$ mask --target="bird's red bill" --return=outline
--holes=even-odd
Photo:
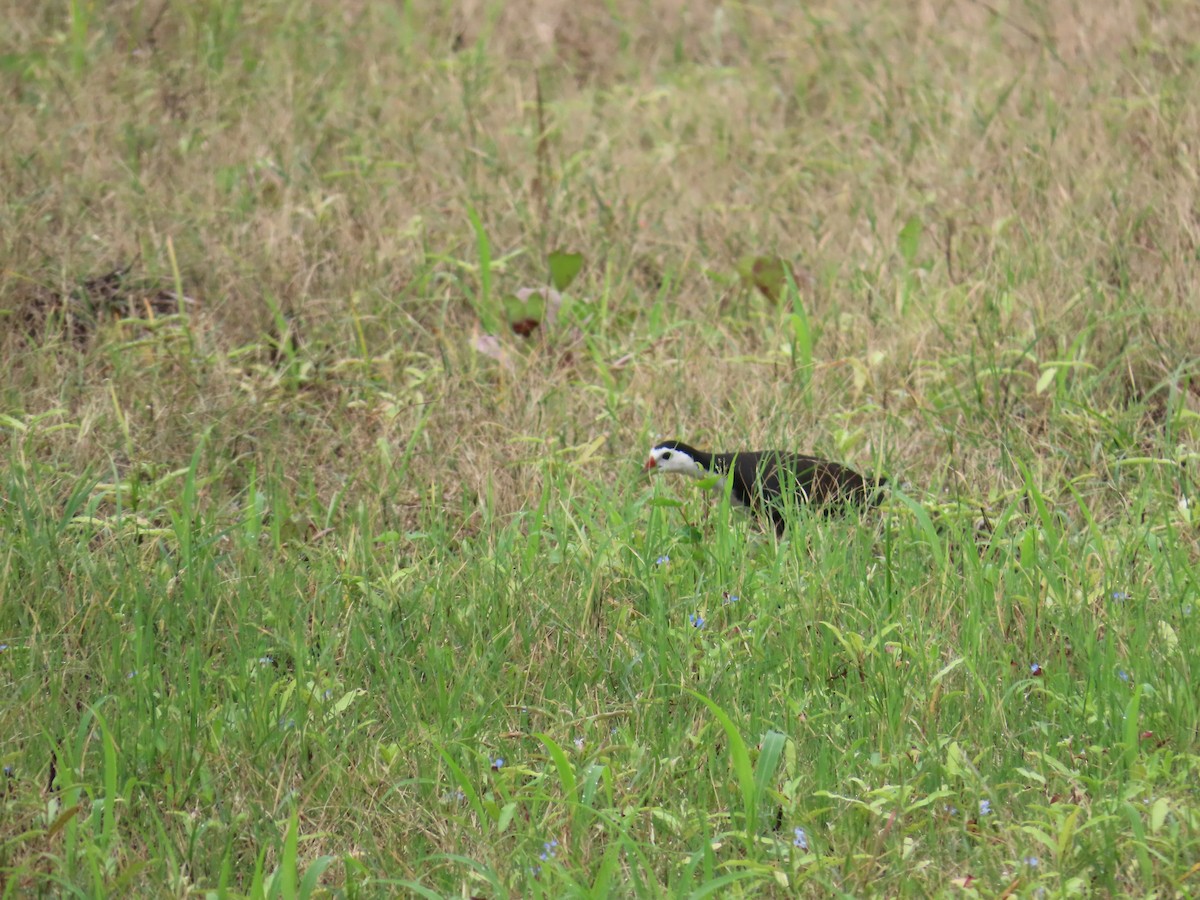
[[[643,468],[643,472],[647,472],[656,467],[657,463],[655,458],[652,456],[650,456],[645,464]]]

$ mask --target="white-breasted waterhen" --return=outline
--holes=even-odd
[[[731,498],[737,503],[769,516],[781,537],[785,529],[785,510],[792,505],[806,505],[828,513],[850,506],[873,506],[879,503],[886,478],[864,475],[844,465],[816,457],[778,450],[713,453],[701,451],[676,439],[655,444],[642,470],[685,474],[697,480],[712,475],[722,476],[717,488],[724,490],[724,482],[728,477]]]

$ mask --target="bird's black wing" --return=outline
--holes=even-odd
[[[811,456],[789,453],[762,454],[757,474],[761,499],[778,531],[782,533],[784,526],[784,511],[791,506],[808,505],[829,515],[852,505],[869,506],[879,503],[879,489],[886,480],[865,476],[853,469],[835,462]]]

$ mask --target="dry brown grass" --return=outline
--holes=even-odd
[[[935,493],[957,485],[982,501],[1019,482],[1010,451],[1058,475],[1107,474],[1078,419],[1064,418],[1053,395],[1033,392],[1040,363],[1064,358],[1082,330],[1090,335],[1076,355],[1106,374],[1090,378],[1078,400],[1102,413],[1133,408],[1147,452],[1163,452],[1163,382],[1174,378],[1185,408],[1200,411],[1194,372],[1200,242],[1198,10],[1192,3],[847,3],[804,11],[797,3],[418,3],[407,22],[387,3],[255,4],[222,32],[172,9],[160,16],[138,3],[111,4],[93,21],[75,66],[67,24],[41,3],[14,2],[4,52],[22,57],[3,74],[4,321],[15,326],[25,305],[127,261],[147,283],[171,285],[170,240],[185,292],[197,299],[188,338],[122,348],[120,327],[104,327],[83,351],[7,328],[5,409],[27,416],[60,407],[79,428],[46,436],[37,449],[73,468],[186,464],[198,433],[212,427],[214,464],[234,472],[245,459],[283,467],[327,502],[359,472],[380,468],[379,439],[401,445],[418,431],[401,505],[413,511],[433,482],[449,508],[492,487],[499,513],[526,507],[540,495],[540,474],[524,461],[605,434],[604,457],[632,471],[648,437],[671,433],[730,448],[770,440],[884,467]],[[588,264],[573,293],[608,309],[588,327],[587,347],[531,346],[507,373],[471,351],[478,262],[467,207],[480,211],[496,258],[495,292],[541,281],[545,251],[559,245],[584,251]],[[755,252],[801,260],[816,276],[805,302],[818,337],[810,393],[799,389],[783,353],[788,334],[780,312],[736,283],[736,259]],[[270,301],[297,316],[313,368],[302,390],[289,389],[264,360]],[[897,235],[912,216],[925,226],[913,273],[897,253]],[[545,97],[547,183],[539,186],[536,79]],[[665,278],[670,329],[650,334],[647,314]],[[972,373],[994,363],[1014,371],[992,378]]]

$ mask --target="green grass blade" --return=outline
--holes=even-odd
[[[755,798],[763,798],[771,787],[787,741],[786,736],[776,731],[770,730],[764,736],[754,772]]]
[[[705,704],[716,719],[724,732],[729,745],[731,763],[739,788],[745,822],[747,844],[752,843],[757,820],[758,794],[753,770],[747,746],[734,722],[722,708],[709,698],[695,691],[685,689],[690,694]]]
[[[532,734],[535,738],[542,742],[554,763],[558,774],[564,797],[569,800],[575,799],[576,779],[574,769],[567,754],[547,735],[541,732]]]
[[[485,331],[490,334],[500,334],[499,312],[493,308],[492,271],[492,261],[491,244],[481,217],[473,206],[467,206],[467,213],[476,237],[476,246],[478,258],[479,280],[479,290],[475,305],[477,314]]]

